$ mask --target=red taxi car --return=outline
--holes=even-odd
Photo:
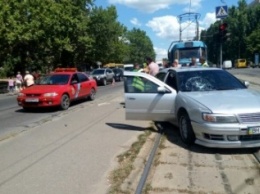
[[[72,101],[85,98],[90,100],[94,100],[97,89],[97,85],[95,80],[89,77],[83,72],[78,72],[76,68],[59,68],[55,70],[55,72],[47,75],[40,78],[35,85],[29,87],[22,90],[18,95],[17,99],[18,105],[23,107],[24,109],[28,109],[40,107],[60,106],[60,108],[64,110],[68,109]]]

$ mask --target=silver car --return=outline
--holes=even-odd
[[[251,90],[247,88],[249,83],[244,83],[226,71],[218,68],[205,68],[196,67],[192,68],[173,68],[165,69],[160,72],[154,77],[144,73],[130,72],[124,72],[125,80],[124,79],[126,119],[135,120],[168,121],[179,127],[181,139],[185,144],[190,145],[194,143],[208,147],[229,148],[247,148],[260,147],[260,92]],[[142,86],[142,90],[136,88],[136,84],[132,82],[137,78],[143,82],[138,84]]]
[[[96,69],[91,72],[91,76],[95,79],[98,85],[101,85],[99,84],[106,86],[108,82],[112,83],[114,79],[114,72],[109,68],[98,68],[100,69]]]

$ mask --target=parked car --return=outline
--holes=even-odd
[[[114,79],[114,71],[113,73],[112,69],[108,68],[98,68],[100,69],[96,69],[91,72],[91,76],[95,79],[98,85],[102,84],[102,85],[106,86],[108,82],[111,82],[112,83]]]
[[[54,71],[56,72],[46,75],[42,76],[37,83],[25,89],[18,93],[17,101],[19,106],[21,106],[25,109],[29,109],[43,107],[60,106],[61,109],[65,110],[69,108],[71,102],[77,100],[87,98],[85,99],[94,100],[97,89],[96,81],[88,77],[85,73],[79,72],[74,68],[59,68]]]
[[[123,69],[118,68],[114,68],[112,69],[114,73],[114,77],[115,81],[122,81],[123,79]]]
[[[232,61],[230,60],[226,60],[223,62],[223,66],[221,66],[225,69],[231,69],[232,67]]]
[[[247,88],[249,82],[242,82],[230,73],[222,69],[215,68],[191,67],[189,68],[170,68],[162,70],[154,77],[145,73],[127,72],[124,73],[126,119],[135,120],[167,121],[172,123],[178,127],[180,131],[180,136],[183,142],[188,145],[195,143],[207,147],[230,148],[247,148],[260,147],[260,92],[252,90]],[[133,82],[137,77],[139,85],[143,87],[141,91],[135,89]],[[140,80],[143,80],[141,85]]]

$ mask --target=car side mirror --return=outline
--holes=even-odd
[[[169,93],[169,90],[164,87],[161,86],[157,88],[157,92],[161,94],[168,93]]]
[[[77,81],[76,80],[72,80],[71,82],[72,86],[73,84],[77,84]]]
[[[244,81],[244,85],[248,88],[250,84],[250,82],[248,81]]]

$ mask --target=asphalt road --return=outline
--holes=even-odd
[[[61,116],[63,114],[67,113],[67,111],[61,111],[55,108],[54,109],[34,111],[32,112],[25,112],[22,107],[18,106],[16,99],[16,95],[1,94],[0,97],[0,140],[2,135],[6,136],[5,135],[9,133],[14,133],[21,130],[21,127],[28,127],[35,126],[44,121],[52,118]],[[109,95],[119,91],[123,91],[123,82],[116,82],[116,84],[112,86],[113,85],[102,86],[98,87],[98,91],[96,96],[96,100],[100,99],[104,99],[110,96]],[[85,104],[92,103],[89,101],[82,101],[73,103],[72,104],[68,111],[84,106]]]

